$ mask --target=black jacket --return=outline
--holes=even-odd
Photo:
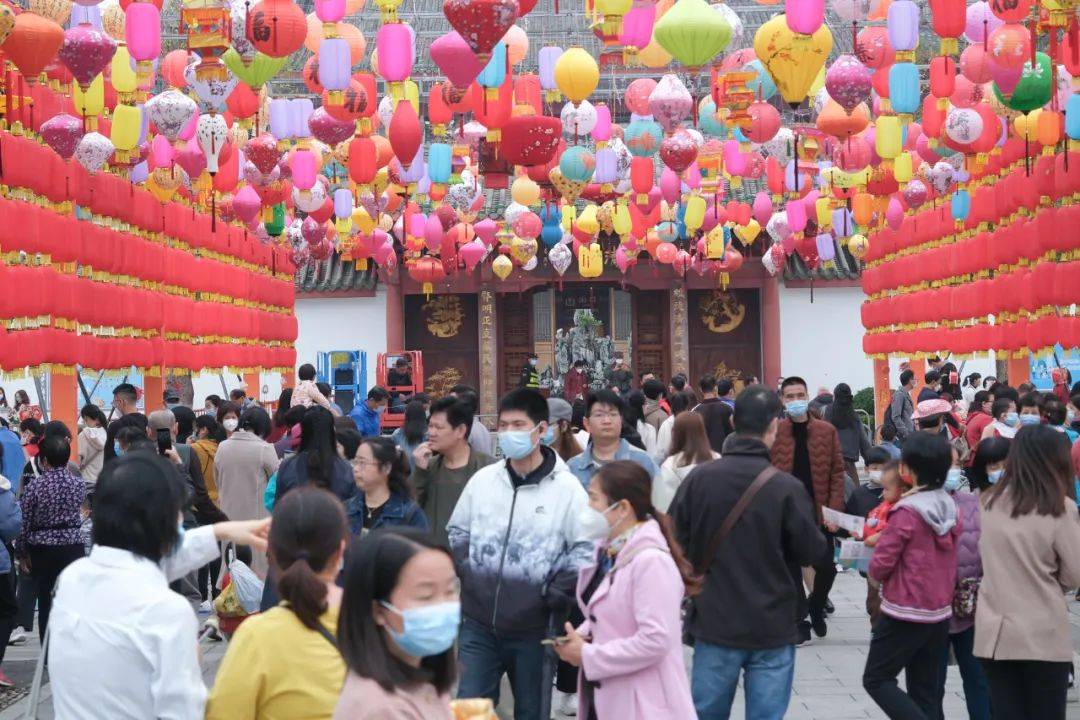
[[[709,441],[714,452],[721,453],[726,437],[733,431],[733,409],[727,402],[723,402],[720,398],[709,398],[702,401],[694,410],[702,416]]]
[[[812,565],[826,552],[826,541],[817,524],[811,500],[801,482],[788,473],[779,472],[765,484],[722,543],[711,567],[707,569],[703,590],[695,600],[695,611],[687,629],[697,640],[740,649],[769,649],[797,643],[796,611],[799,594],[791,567]],[[698,571],[711,540],[741,496],[770,461],[768,447],[758,439],[734,435],[725,444],[723,457],[695,468],[679,488],[671,508],[677,538]]]
[[[178,443],[174,446],[183,463],[180,471],[188,483],[192,493],[192,508],[195,518],[199,525],[206,525],[228,520],[228,518],[212,500],[209,495],[199,461],[195,453],[189,445]]]
[[[307,451],[300,451],[285,460],[278,469],[274,502],[275,506],[287,492],[296,487],[307,485],[310,481],[308,469]],[[335,454],[334,459],[334,466],[328,490],[344,503],[352,497],[357,491],[353,476],[351,465],[345,460]]]

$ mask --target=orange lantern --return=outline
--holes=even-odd
[[[31,12],[24,12],[16,16],[13,29],[3,45],[4,54],[16,66],[27,82],[33,84],[44,69],[56,56],[64,40],[64,32],[60,25],[51,20],[42,17]]]
[[[289,0],[263,0],[250,10],[247,20],[247,37],[257,50],[267,56],[277,58],[285,57],[300,49],[303,44],[308,31],[306,18],[301,8]]]

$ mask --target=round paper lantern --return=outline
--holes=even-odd
[[[764,143],[773,138],[779,130],[781,122],[779,111],[773,106],[764,102],[757,102],[750,105],[747,111],[750,117],[750,123],[748,127],[743,129],[745,136],[754,143]],[[661,153],[664,147],[661,146]]]
[[[599,69],[595,59],[587,52],[578,46],[565,51],[560,55],[554,66],[554,76],[557,87],[571,102],[578,103],[584,101],[595,89],[599,81]]]
[[[1033,6],[1033,0],[993,0],[989,3],[990,9],[997,18],[1006,23],[1019,23],[1026,19],[1030,13]]]
[[[783,15],[771,19],[760,27],[755,35],[754,50],[774,80],[784,100],[794,108],[805,100],[814,82],[825,63],[833,46],[833,37],[827,26],[823,25],[809,38],[797,35],[788,27]]]
[[[1002,68],[1009,69],[1017,69],[1031,58],[1031,34],[1024,25],[1010,23],[1002,25],[991,32],[987,43],[989,58],[992,63]]]
[[[826,73],[825,86],[830,97],[834,100],[846,111],[850,113],[861,103],[869,99],[871,90],[871,74],[867,67],[854,56],[845,54],[840,56],[829,68]]]
[[[1052,64],[1048,55],[1039,51],[1036,55],[1037,64],[1033,67],[1029,62],[1023,65],[1020,79],[1010,97],[1006,100],[998,82],[994,83],[995,96],[1009,108],[1025,113],[1044,106],[1049,102],[1053,94],[1052,69]]]
[[[983,132],[983,119],[979,114],[970,108],[953,108],[945,119],[945,134],[955,141],[962,145],[972,144]]]
[[[290,0],[263,0],[251,8],[248,18],[248,29],[246,36],[258,52],[271,58],[285,58],[302,47],[308,30],[306,17],[302,9]]]
[[[29,83],[33,84],[44,69],[54,58],[65,41],[64,30],[55,22],[30,12],[23,12],[16,16],[13,28],[3,45],[3,52]]]
[[[506,45],[507,51],[507,59],[511,65],[517,65],[525,59],[528,53],[529,45],[529,41],[528,36],[525,30],[519,26],[513,24],[501,41]]]
[[[992,31],[1005,22],[997,17],[990,8],[990,4],[984,0],[979,0],[967,7],[967,19],[965,31],[965,36],[971,43],[983,43]]]
[[[667,167],[677,174],[682,174],[696,158],[698,152],[697,147],[692,138],[686,133],[680,132],[664,138],[661,143],[659,152],[661,159]]]
[[[649,111],[667,134],[674,132],[693,109],[693,99],[686,87],[675,74],[665,74],[649,96]]]
[[[867,67],[875,70],[890,66],[895,60],[896,52],[890,43],[887,28],[880,26],[869,26],[858,32],[856,43],[856,56]]]
[[[785,18],[788,26],[794,33],[810,36],[820,28],[824,21],[824,0],[785,0]]]
[[[684,66],[691,68],[699,68],[713,61],[716,56],[726,48],[731,38],[732,28],[723,15],[717,13],[703,0],[680,0],[655,23],[653,35],[657,43]]]
[[[981,43],[975,43],[965,48],[960,57],[960,69],[963,76],[973,83],[982,84],[991,81],[989,62],[986,51]]]

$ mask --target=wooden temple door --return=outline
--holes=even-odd
[[[636,385],[641,372],[646,371],[653,372],[666,383],[669,377],[670,354],[669,297],[667,290],[633,290],[633,330],[631,338],[632,355],[630,368],[634,375]]]
[[[500,350],[499,375],[500,395],[518,386],[522,368],[534,349],[532,321],[533,311],[533,292],[499,294],[499,346]]]

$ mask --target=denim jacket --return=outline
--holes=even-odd
[[[369,531],[388,526],[406,526],[415,527],[425,531],[429,528],[427,519],[423,511],[416,502],[395,492],[391,492],[390,497],[383,506],[379,516]],[[346,502],[346,509],[350,531],[355,537],[364,534],[364,521],[368,510],[363,492],[359,492]]]

